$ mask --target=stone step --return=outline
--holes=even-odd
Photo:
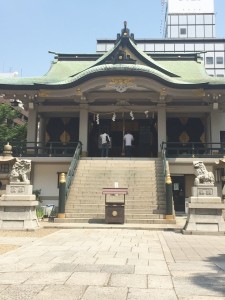
[[[163,198],[156,201],[157,200],[147,199],[141,199],[127,200],[125,201],[125,205],[128,206],[133,207],[131,206],[138,207],[142,207],[148,205],[165,205],[166,203],[164,199]],[[81,205],[85,205],[89,206],[94,205],[105,205],[105,201],[104,199],[94,201],[93,200],[92,198],[88,199],[83,199],[81,198],[80,200],[76,199],[74,201],[70,200],[66,205],[68,207],[72,205],[80,206]]]
[[[160,219],[141,219],[143,220],[136,219],[138,220],[134,219],[126,219],[126,223],[139,224],[176,224],[176,221],[174,220],[169,220],[162,218]]]
[[[78,218],[101,219],[105,218],[105,211],[101,212],[95,213],[66,213],[66,218]],[[155,213],[156,214],[150,213],[135,214],[130,213],[130,214],[126,212],[125,215],[125,219],[135,219],[139,220],[148,219],[153,219],[157,218],[158,219],[163,218],[163,214],[159,215],[161,214]]]
[[[120,186],[123,188],[127,188],[128,194],[126,195],[151,195],[155,195],[159,193],[163,194],[162,189],[159,187],[152,189],[154,188],[145,187],[136,189],[131,187],[124,186]],[[103,188],[101,187],[95,187],[89,186],[88,188],[84,189],[85,188],[81,186],[78,188],[73,187],[70,192],[70,196],[77,195],[105,195],[103,194],[102,194]],[[110,186],[105,186],[108,187]]]
[[[112,180],[116,179],[124,181],[135,180],[142,180],[146,181],[155,180],[159,180],[164,181],[163,176],[154,176],[154,174],[148,175],[137,176],[130,174],[123,174],[119,175],[115,173],[109,174],[96,174],[98,173],[90,174],[85,174],[81,173],[83,174],[76,174],[76,176],[75,177],[82,180],[90,178],[91,179],[99,179],[99,177],[105,178],[105,180]]]
[[[86,192],[81,192],[71,191],[71,194],[70,192],[69,197],[74,199],[75,198],[79,199],[85,198],[100,199],[105,199],[105,195],[100,192],[101,191],[94,192],[94,190],[92,196],[90,193]],[[143,192],[139,192],[131,193],[131,192],[127,195],[126,196],[126,200],[138,198],[143,198],[150,199],[151,197],[155,197],[159,198],[160,196],[164,196],[164,194],[156,191],[157,192],[149,191],[145,191]],[[107,195],[107,200],[110,200],[118,198],[119,199],[124,197],[122,195],[114,196]]]
[[[163,168],[154,167],[136,168],[129,167],[127,168],[123,167],[117,168],[119,167],[108,166],[104,168],[105,167],[96,168],[98,167],[92,166],[94,167],[85,168],[81,168],[77,169],[76,173],[81,173],[88,174],[89,171],[91,174],[102,173],[109,174],[113,172],[113,173],[124,174],[138,174],[142,175],[143,174],[147,174],[147,176],[149,172],[157,172],[163,173]],[[151,175],[150,173],[149,175]]]
[[[66,212],[67,220],[80,223],[85,222],[105,222],[105,195],[102,194],[102,187],[114,187],[115,182],[118,182],[119,186],[128,188],[128,194],[125,198],[125,219],[131,222],[142,223],[147,223],[153,219],[163,219],[165,211],[165,184],[163,176],[163,169],[161,159],[147,160],[119,160],[109,159],[105,160],[97,159],[90,160],[81,159],[79,163],[73,179],[66,206]],[[107,201],[118,199],[123,199],[123,196],[108,196],[106,197]]]
[[[105,203],[90,204],[80,203],[72,203],[66,207],[66,211],[89,211],[96,211],[99,209],[105,208]],[[145,203],[141,205],[139,203],[135,204],[127,204],[127,202],[125,206],[127,210],[138,210],[142,211],[149,210],[157,208],[159,209],[163,209],[165,208],[165,204],[163,203]]]
[[[105,211],[105,207],[103,206],[93,209],[95,208],[78,208],[74,210],[75,209],[68,209],[66,210],[66,214],[77,213],[82,213],[80,214],[87,213],[96,214],[100,213],[104,213]],[[158,209],[157,206],[155,207],[151,207],[144,209],[135,209],[125,208],[126,214],[128,215],[135,214],[140,215],[138,214],[152,213],[154,210],[154,212],[159,214],[163,213],[164,210]]]
[[[88,185],[95,184],[97,183],[102,186],[102,185],[109,184],[113,186],[115,182],[118,182],[118,184],[120,187],[125,184],[130,183],[131,185],[137,183],[138,183],[138,186],[150,185],[153,184],[153,186],[156,184],[166,185],[165,184],[164,180],[155,178],[151,179],[141,178],[131,178],[131,179],[124,177],[122,179],[117,177],[111,178],[107,178],[103,176],[98,176],[98,178],[95,174],[96,178],[86,177],[88,178],[78,178],[78,177],[73,180],[74,183],[82,183],[86,184],[88,181]]]
[[[105,224],[105,218],[99,219],[80,218],[66,218],[62,219],[56,218],[55,217],[54,222],[59,223],[85,223],[83,224],[92,223],[101,224]],[[161,218],[159,219],[145,219],[141,220],[137,219],[125,219],[125,223],[139,224],[174,224],[177,222],[174,220],[169,220]],[[113,224],[112,225],[113,227]]]
[[[151,198],[154,196],[145,197],[137,196],[130,196],[126,198],[125,203],[128,204],[141,205],[145,203],[159,203],[159,202],[163,203],[165,202],[163,196],[161,197],[157,197],[157,199],[153,198],[155,199]],[[100,196],[86,197],[74,197],[73,199],[72,195],[69,201],[68,201],[66,205],[68,205],[72,203],[82,204],[83,203],[89,204],[92,203],[105,203],[105,199],[104,196],[98,195]],[[122,197],[118,197],[118,200],[123,200],[123,198]],[[107,198],[107,202],[110,202],[110,199]],[[114,201],[114,197],[113,200],[111,201]]]

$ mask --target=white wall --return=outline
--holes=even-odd
[[[181,13],[192,13],[196,14],[203,13],[214,13],[214,0],[168,0],[168,13],[171,14],[176,13],[174,14]]]
[[[57,184],[58,180],[58,176],[57,172],[67,172],[69,168],[70,163],[67,162],[63,163],[39,163],[36,162],[32,163],[32,171],[31,182],[33,185],[33,189],[41,189],[41,197],[53,198],[57,198],[58,200],[59,190]]]

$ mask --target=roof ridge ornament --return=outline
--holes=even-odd
[[[127,21],[124,21],[124,27],[121,31],[121,34],[118,33],[117,36],[116,44],[120,39],[127,38],[131,38],[135,43],[134,39],[134,35],[132,32],[130,35],[130,31],[127,27]]]
[[[124,29],[126,30],[127,25],[127,21],[124,21]]]

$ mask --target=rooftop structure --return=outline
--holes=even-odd
[[[163,2],[165,7],[165,15],[164,38],[160,39],[148,38],[135,38],[137,47],[149,55],[156,53],[160,54],[167,53],[174,53],[178,54],[183,53],[199,53],[204,64],[207,72],[210,76],[223,77],[225,76],[225,39],[216,39],[215,27],[216,25],[214,7],[214,0],[169,0]],[[114,46],[115,40],[111,39],[97,39],[97,53],[104,53],[110,50]]]

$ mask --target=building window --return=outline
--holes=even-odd
[[[213,64],[213,57],[206,57],[206,64]]]
[[[191,38],[195,37],[196,33],[195,32],[195,26],[191,25],[189,25],[188,28],[188,37],[190,38],[191,36]]]
[[[156,51],[160,52],[164,52],[164,44],[155,44],[155,51],[158,52]]]
[[[145,47],[145,51],[149,51],[154,52],[154,44],[146,44]]]
[[[195,51],[204,51],[204,44],[195,44]]]
[[[97,52],[105,52],[106,50],[106,44],[98,44],[97,47]]]
[[[223,64],[223,57],[216,57],[216,64]]]
[[[194,50],[194,44],[185,44],[185,51],[188,52],[193,52]]]
[[[178,16],[176,15],[172,15],[171,18],[171,24],[175,25],[178,24]]]
[[[138,46],[138,48],[142,50],[143,51],[145,51],[145,44],[141,43],[139,43]]]
[[[199,14],[197,14],[196,17],[196,24],[203,24],[204,20],[203,22],[203,15]]]
[[[180,34],[182,35],[186,35],[186,28],[180,28]]]
[[[196,26],[196,37],[199,38],[203,38],[204,36],[204,26],[202,25],[198,25],[200,26]]]
[[[213,26],[211,25],[205,25],[205,37],[208,38],[213,37]]]
[[[184,44],[175,44],[175,51],[178,52],[184,52]]]
[[[188,15],[188,24],[195,24],[195,15]]]
[[[211,44],[205,44],[205,51],[214,51],[214,44],[213,44],[209,43]]]
[[[211,14],[207,15],[204,15],[205,24],[213,24],[213,18]]]
[[[185,24],[186,26],[187,22],[187,16],[185,15],[179,15],[179,24]]]
[[[215,46],[215,50],[218,51],[216,50],[220,51],[224,51],[225,50],[224,45],[224,43],[216,43]]]
[[[222,74],[217,74],[217,77],[224,77],[224,75]]]
[[[173,38],[178,38],[178,27],[176,26],[171,26],[171,32],[170,37]]]
[[[168,52],[174,52],[174,44],[165,44],[165,51]]]

